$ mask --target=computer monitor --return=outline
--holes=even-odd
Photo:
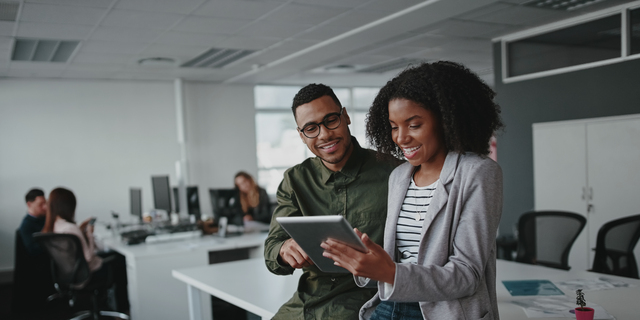
[[[186,188],[187,204],[187,208],[188,214],[192,214],[195,215],[196,219],[199,220],[201,215],[199,200],[198,191],[198,186],[188,186]],[[175,212],[180,212],[179,192],[177,187],[173,187],[174,202],[175,206],[174,205]]]
[[[171,198],[169,180],[169,176],[152,176],[152,185],[154,200],[154,208],[157,209],[165,210],[168,214],[172,212]]]
[[[238,225],[242,225],[242,212],[239,204],[235,203],[239,201],[238,192],[236,189],[209,189],[211,204],[215,221],[217,221],[220,217],[224,216],[228,218],[229,223]]]
[[[140,188],[130,188],[130,209],[131,215],[138,217],[142,220],[142,189]]]

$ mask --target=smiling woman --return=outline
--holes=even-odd
[[[384,247],[374,244],[367,235],[357,231],[369,252],[363,253],[331,239],[322,244],[325,256],[333,259],[335,264],[351,271],[358,286],[377,285],[378,293],[362,307],[360,314],[366,319],[498,319],[495,284],[496,270],[495,237],[502,211],[502,173],[497,163],[487,157],[490,138],[502,125],[499,106],[493,102],[494,92],[475,75],[463,66],[450,62],[424,63],[404,71],[381,89],[368,114],[367,133],[372,143],[380,152],[406,159],[407,163],[399,166],[390,174],[387,216],[384,233]]]

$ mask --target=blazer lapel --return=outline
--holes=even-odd
[[[387,218],[385,227],[384,248],[386,248],[388,254],[395,260],[395,243],[397,222],[411,179],[411,175],[414,168],[408,162],[398,167],[397,178],[389,186],[389,190]]]
[[[449,152],[445,160],[440,176],[440,183],[436,188],[433,197],[426,214],[421,234],[421,238],[427,232],[433,221],[438,214],[447,203],[448,202],[449,194],[446,186],[452,182],[459,158],[459,154],[456,152]]]

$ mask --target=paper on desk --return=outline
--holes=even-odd
[[[579,279],[564,281],[555,282],[558,286],[564,289],[575,292],[576,290],[581,289],[585,291],[591,291],[612,289],[616,288],[625,287],[635,287],[635,285],[627,283],[623,281],[605,277],[598,277],[600,278],[584,279]]]
[[[557,317],[568,318],[575,318],[575,314],[572,312],[576,306],[574,300],[564,296],[556,296],[552,297],[545,297],[517,300],[512,301],[512,303],[522,307],[528,318],[548,318]],[[587,302],[587,306],[594,309],[594,319],[615,319],[607,313],[605,309],[595,303]]]

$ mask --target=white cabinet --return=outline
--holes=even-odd
[[[591,249],[595,247],[598,230],[604,223],[625,216],[640,214],[640,115],[624,116],[533,124],[534,184],[535,210],[563,210],[579,213],[587,217],[587,225],[574,244],[569,259],[569,265],[579,270],[589,269],[592,264],[594,253]],[[636,257],[640,258],[640,245],[635,250]]]

